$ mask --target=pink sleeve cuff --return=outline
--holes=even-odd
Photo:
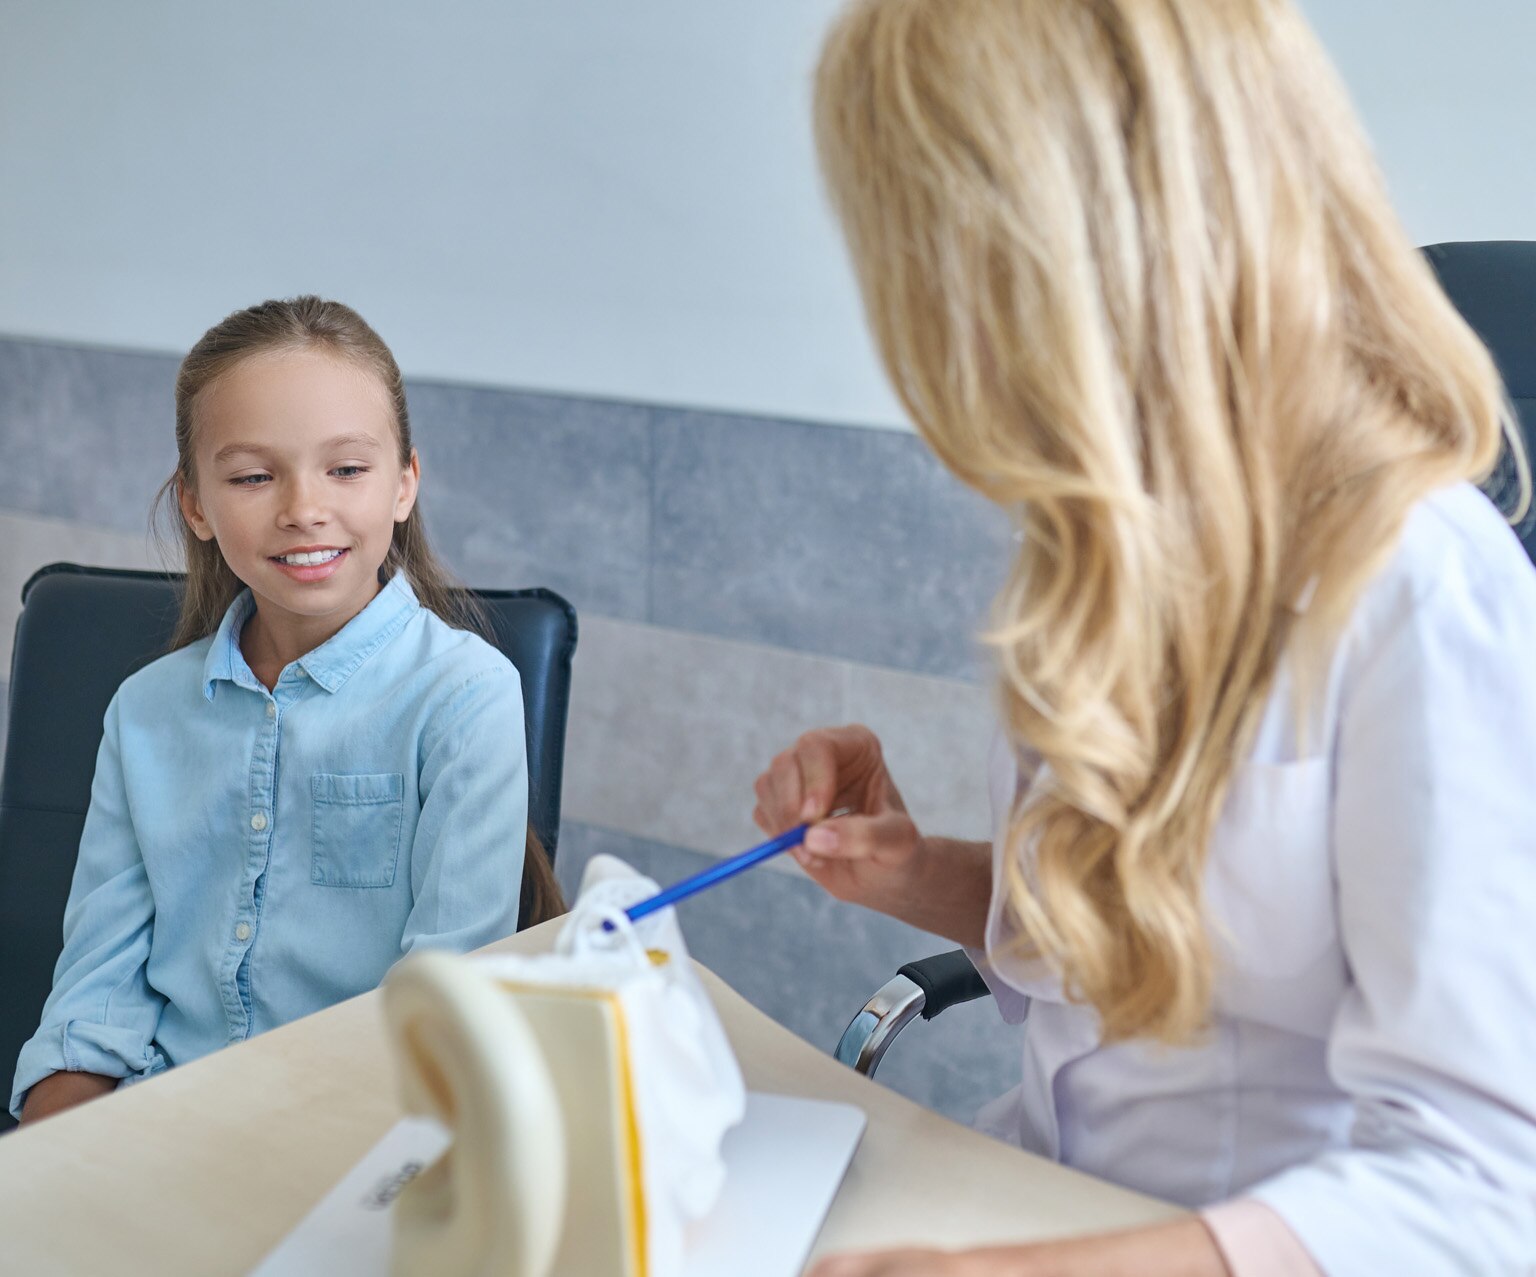
[[[1253,1198],[1241,1198],[1210,1206],[1199,1215],[1212,1235],[1232,1277],[1325,1277],[1296,1236],[1275,1211]]]

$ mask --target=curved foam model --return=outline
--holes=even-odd
[[[394,1272],[454,1277],[501,1273],[530,1277],[551,1273],[567,1199],[566,1129],[559,1100],[534,1029],[514,1002],[463,958],[431,952],[413,956],[391,975],[386,991],[387,1014],[397,1054],[406,1110],[437,1117],[456,1133],[451,1150],[414,1180],[395,1202]]]
[[[415,954],[398,965],[384,985],[386,1013],[408,1111],[438,1117],[453,1133],[448,1152],[403,1191],[396,1202],[394,1272],[454,1277],[674,1277],[682,1268],[687,1223],[708,1213],[724,1181],[719,1142],[743,1114],[746,1089],[714,1009],[694,975],[671,910],[631,925],[621,912],[656,888],[613,857],[594,857],[554,953],[530,957],[462,958],[439,953]]]

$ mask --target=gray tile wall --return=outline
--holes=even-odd
[[[569,765],[602,773],[570,776],[560,870],[569,881],[594,850],[614,850],[665,882],[746,844],[754,749],[768,755],[804,727],[856,716],[884,731],[924,807],[955,819],[944,831],[974,836],[984,828],[977,774],[987,719],[974,634],[1001,573],[1008,542],[1001,518],[948,477],[913,435],[417,381],[409,386],[414,436],[424,461],[423,505],[436,547],[472,585],[548,585],[568,596],[588,623],[589,645],[578,653]],[[173,357],[0,339],[0,536],[30,540],[3,575],[23,575],[51,558],[139,554],[149,501],[171,467]],[[696,955],[778,1020],[827,1050],[864,999],[904,961],[948,946],[887,919],[831,901],[798,873],[766,870],[723,886],[691,906],[684,925]],[[986,1002],[912,1028],[884,1065],[883,1080],[962,1119],[1017,1073],[1017,1043]],[[15,603],[0,599],[0,621],[8,630]]]
[[[903,432],[829,426],[430,383],[410,385],[413,428],[426,472],[423,490],[429,524],[441,552],[475,585],[537,580],[565,592],[581,611],[924,673],[974,679],[980,666],[973,635],[1002,574],[1008,542],[1002,517],[946,474],[915,436]]]
[[[174,465],[173,389],[177,360],[168,356],[26,341],[0,340],[0,510],[78,520],[95,526],[137,533],[145,528],[149,502]]]
[[[38,567],[50,562],[65,560],[107,567],[139,568],[152,565],[156,559],[144,526],[130,532],[87,524],[74,519],[15,512],[0,506],[0,690],[9,676],[15,622],[18,615],[22,588]],[[0,691],[0,763],[5,754],[5,696]]]
[[[408,390],[414,437],[423,460],[422,506],[435,545],[457,572],[472,584],[486,586],[543,584],[568,596],[580,612],[641,621],[651,620],[651,508],[654,413],[642,406],[431,383],[412,383]]]
[[[886,760],[919,827],[957,837],[985,840],[991,829],[985,763],[996,729],[990,693],[972,684],[586,614],[575,660],[562,811],[566,817],[709,856],[726,854],[756,842],[754,782],[770,759],[811,725],[864,721],[882,738]]]
[[[559,589],[582,611],[923,673],[975,678],[979,665],[973,634],[1001,577],[1008,540],[1001,516],[946,475],[916,437],[903,432],[820,425],[417,381],[409,386],[413,429],[424,463],[423,508],[439,552],[473,585],[543,584]],[[164,356],[0,338],[0,508],[129,531],[145,528],[149,502],[174,463],[171,390],[177,361]]]
[[[974,678],[978,662],[972,636],[1001,577],[1005,539],[997,512],[956,484],[913,434],[784,422],[750,422],[704,413],[658,413],[655,434],[652,620],[670,626],[930,674]]]

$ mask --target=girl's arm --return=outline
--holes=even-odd
[[[30,1089],[53,1073],[95,1075],[113,1082],[131,1075],[148,1075],[166,1066],[153,1040],[165,1002],[149,984],[146,971],[155,906],[129,810],[121,761],[121,705],[115,696],[107,711],[88,810],[64,920],[64,943],[38,1032],[24,1045],[18,1059],[10,1106],[13,1115],[21,1116]],[[55,1083],[54,1093],[73,1092],[89,1083]]]
[[[34,1085],[28,1093],[20,1119],[21,1124],[28,1124],[78,1105],[115,1089],[120,1079],[93,1073],[77,1072],[57,1072],[49,1075]]]
[[[503,661],[473,677],[439,705],[423,734],[419,778],[421,809],[410,854],[413,902],[401,943],[403,954],[420,947],[469,952],[513,933],[517,929],[528,810],[528,781],[521,682],[512,664]]]

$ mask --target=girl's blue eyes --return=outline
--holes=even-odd
[[[356,479],[369,472],[369,467],[358,465],[344,465],[332,468],[328,473],[344,480]],[[231,478],[228,482],[232,486],[254,487],[263,485],[272,477],[264,472]]]

